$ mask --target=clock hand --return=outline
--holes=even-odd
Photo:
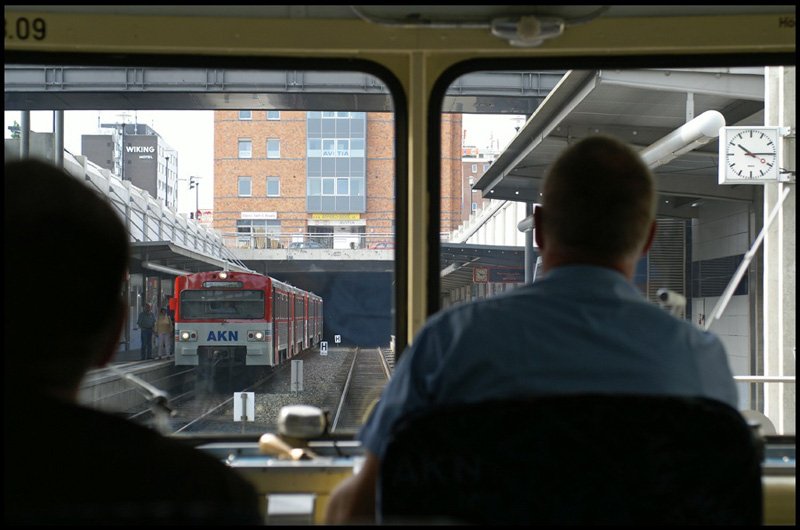
[[[738,147],[745,151],[746,155],[751,157],[756,158],[756,155],[740,144],[737,144]]]

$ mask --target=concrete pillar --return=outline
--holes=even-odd
[[[785,175],[786,182],[766,183],[764,191],[764,214],[766,219],[787,186],[791,189],[776,220],[764,236],[764,263],[764,317],[763,338],[765,375],[796,376],[796,260],[796,193],[794,176]],[[795,110],[795,67],[767,67],[765,71],[765,126],[789,127],[793,136],[796,127]],[[796,383],[768,383],[765,387],[764,413],[771,419],[779,433],[795,434]],[[781,146],[782,154],[779,161],[780,168],[796,170],[795,137],[783,137]]]
[[[53,118],[54,144],[54,162],[57,167],[64,168],[64,110],[55,110]]]

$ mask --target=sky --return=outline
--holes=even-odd
[[[98,116],[101,123],[116,123],[121,122],[146,124],[153,128],[171,148],[179,152],[178,173],[178,213],[194,212],[196,194],[200,209],[213,209],[213,111],[129,111],[125,117],[121,111],[66,111],[64,118],[64,143],[67,150],[76,155],[81,155],[81,134],[97,134]],[[53,132],[53,113],[49,111],[31,111],[31,130],[37,132]],[[5,139],[10,137],[9,127],[15,120],[20,121],[20,112],[5,111]],[[197,193],[189,188],[188,178],[192,176],[199,177],[200,185]]]
[[[179,153],[178,172],[178,213],[187,213],[195,209],[195,190],[189,190],[189,176],[199,177],[200,185],[197,195],[200,209],[213,209],[213,169],[214,165],[213,140],[213,111],[66,111],[64,116],[65,148],[74,154],[81,154],[81,135],[97,133],[98,123],[117,123],[121,122],[146,124],[158,132],[166,143]],[[488,148],[492,141],[502,150],[516,134],[515,128],[523,123],[520,117],[465,114],[462,121],[465,134],[466,144]],[[31,111],[31,130],[37,132],[53,132],[53,113],[49,111]],[[5,139],[10,137],[9,126],[20,119],[20,113],[15,111],[5,111]]]
[[[524,124],[525,116],[502,116],[487,114],[464,114],[462,118],[462,128],[466,131],[465,140],[465,144],[480,147],[490,147],[493,140],[501,150],[512,140],[517,133],[514,127],[520,127]]]

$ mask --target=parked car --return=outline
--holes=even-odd
[[[392,241],[378,241],[380,242],[373,243],[368,247],[371,249],[394,249],[395,247],[394,242]]]
[[[312,240],[306,241],[297,241],[289,243],[289,248],[317,249],[322,249],[327,248],[319,242]]]

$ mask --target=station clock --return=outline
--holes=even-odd
[[[719,149],[719,184],[759,184],[769,181],[779,181],[779,147],[781,135],[779,127],[753,127],[723,127],[720,132]]]

